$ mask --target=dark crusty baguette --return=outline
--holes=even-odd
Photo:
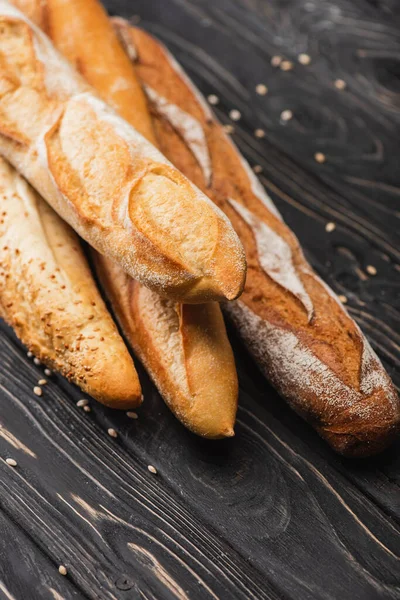
[[[106,405],[116,408],[132,408],[141,404],[141,389],[132,359],[97,289],[76,234],[72,230],[4,159],[0,158],[0,315],[11,325],[22,342],[45,364],[60,372],[86,392]]]
[[[129,56],[136,56],[135,67],[148,96],[154,118],[153,123],[161,150],[181,171],[206,193],[230,218],[245,248],[248,264],[248,274],[244,292],[240,300],[226,305],[226,310],[235,323],[259,365],[275,387],[298,413],[308,420],[336,451],[349,456],[366,456],[380,451],[392,441],[400,426],[400,402],[393,385],[367,340],[333,293],[315,273],[305,259],[297,239],[284,223],[277,210],[246,162],[211,113],[203,98],[165,48],[144,32],[117,18],[115,24]]]
[[[147,369],[169,407],[185,426],[197,434],[210,438],[218,438],[232,436],[237,407],[238,385],[233,353],[228,340],[220,308],[216,302],[199,305],[183,305],[164,298],[135,281],[117,265],[102,255],[95,253],[95,264],[101,281],[127,338]],[[96,0],[39,0],[28,0],[17,0],[22,10],[34,11],[32,17],[50,33],[53,43],[82,73],[104,99],[111,104],[144,135],[149,138],[153,137],[152,123],[145,96],[135,74],[134,68],[125,53],[101,4]],[[122,78],[125,85],[119,85]]]
[[[243,249],[228,219],[148,141],[109,107],[57,51],[45,34],[10,3],[0,0],[0,69],[1,73],[0,104],[0,152],[39,192],[65,221],[95,248],[119,264],[129,274],[156,291],[176,299],[195,302],[236,298],[244,285],[245,263]],[[123,86],[125,81],[118,81],[117,86]]]

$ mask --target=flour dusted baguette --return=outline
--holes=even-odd
[[[154,127],[162,150],[178,168],[203,189],[230,218],[245,247],[248,263],[248,272],[245,290],[239,301],[226,305],[226,309],[267,377],[298,413],[308,420],[336,451],[351,456],[365,456],[377,452],[386,446],[400,430],[400,402],[393,385],[366,339],[332,292],[313,271],[305,259],[297,239],[284,223],[277,210],[249,167],[213,116],[199,93],[164,47],[140,29],[131,29],[127,23],[117,19],[116,25],[130,55],[137,55],[136,70],[151,103]]]
[[[11,325],[22,342],[45,364],[60,372],[94,398],[114,408],[127,408],[139,406],[141,400],[141,390],[133,362],[126,347],[99,294],[76,235],[5,160],[0,158],[0,314]]]
[[[233,354],[228,340],[219,304],[184,305],[165,299],[132,279],[118,265],[96,252],[95,261],[100,279],[128,340],[146,367],[168,405],[185,426],[197,434],[210,438],[232,436],[237,406],[238,386]],[[34,18],[51,32],[53,43],[85,76],[96,88],[104,100],[112,104],[146,136],[153,136],[152,123],[143,91],[137,81],[134,70],[115,34],[109,19],[97,0],[69,0],[68,4],[60,0],[42,0]],[[124,93],[114,94],[123,75]],[[19,4],[24,13],[27,0],[19,0]]]
[[[0,153],[14,165],[52,206],[78,233],[100,252],[107,255],[144,284],[168,296],[195,302],[213,299],[233,299],[240,293],[244,284],[245,264],[243,249],[228,219],[151,144],[107,106],[54,48],[48,38],[16,8],[4,0],[0,0],[0,64],[2,86],[0,90]]]

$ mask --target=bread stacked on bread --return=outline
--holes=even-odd
[[[114,22],[128,55],[134,57],[136,71],[147,94],[153,116],[153,124],[161,150],[182,172],[207,194],[230,218],[245,248],[248,265],[246,285],[240,300],[225,305],[226,312],[230,316],[265,374],[294,410],[308,420],[336,451],[351,456],[365,456],[383,449],[400,430],[400,402],[393,385],[376,355],[356,324],[350,317],[335,295],[315,273],[305,259],[297,239],[284,223],[277,210],[248,165],[212,114],[201,95],[165,48],[145,32],[117,18]]]
[[[228,219],[211,201],[186,178],[148,141],[109,107],[57,51],[43,32],[7,1],[0,0],[2,89],[0,93],[0,152],[37,190],[62,218],[96,249],[118,263],[128,274],[164,295],[189,302],[237,298],[243,288],[245,273],[245,262],[243,249]]]
[[[400,402],[391,382],[370,345],[329,288],[317,276],[306,261],[298,243],[244,159],[213,116],[203,98],[165,48],[148,35],[120,19],[113,21],[126,54],[125,58],[107,22],[107,16],[95,0],[14,0],[49,34],[100,96],[58,55],[45,35],[5,1],[0,0],[2,92],[0,96],[0,152],[22,172],[64,219],[101,253],[96,260],[101,278],[126,335],[176,415],[195,432],[212,438],[231,435],[236,406],[237,383],[232,356],[218,305],[214,303],[197,306],[177,303],[235,299],[242,291],[245,267],[239,237],[244,247],[248,263],[247,282],[241,299],[224,306],[267,377],[298,413],[308,420],[336,451],[351,456],[367,456],[384,448],[400,429]],[[151,111],[151,120],[135,74],[139,77]],[[166,158],[146,138],[160,147]],[[129,126],[117,112],[137,128]],[[86,30],[94,33],[85,40]]]
[[[94,258],[99,276],[127,339],[145,366],[172,411],[193,432],[208,438],[232,437],[237,407],[238,385],[233,353],[228,340],[219,304],[183,305],[172,299],[165,298],[134,280],[118,265],[105,256],[95,253]],[[66,3],[59,0],[44,0],[34,11],[34,17],[50,32],[55,45],[96,89],[98,93],[145,136],[155,142],[151,119],[144,93],[136,78],[134,69],[118,40],[108,16],[97,0],[70,0]],[[20,8],[29,12],[35,7],[31,2],[26,6],[26,0],[19,0]],[[91,30],[89,40],[86,33]]]

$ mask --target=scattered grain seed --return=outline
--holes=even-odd
[[[293,112],[289,109],[287,109],[281,112],[280,118],[281,120],[286,122],[292,119],[293,117]]]
[[[219,97],[214,94],[210,94],[208,97],[208,102],[212,105],[216,105],[220,102]]]
[[[280,67],[282,71],[289,71],[293,69],[293,62],[288,60],[284,60],[280,63]]]
[[[86,399],[81,399],[77,401],[76,406],[79,407],[83,407],[87,405],[88,405],[89,401]]]
[[[321,164],[325,162],[326,161],[326,157],[325,154],[321,153],[322,152],[318,152],[314,154],[314,157],[315,161]]]
[[[127,411],[126,415],[130,418],[133,419],[138,419],[138,414],[136,412],[132,411]]]
[[[254,173],[258,174],[262,172],[263,170],[263,168],[259,165],[254,165],[253,168]]]
[[[372,265],[368,265],[366,268],[366,270],[370,275],[375,276],[377,273],[377,268]]]
[[[113,428],[109,428],[107,431],[110,436],[117,439],[118,435],[117,431]]]
[[[33,360],[34,364],[38,366],[42,363],[40,361],[39,359],[35,357]]]
[[[305,65],[309,65],[311,61],[311,57],[309,55],[305,53],[302,53],[298,55],[298,60],[300,64]]]
[[[14,459],[10,458],[6,458],[6,462],[9,466],[14,467],[18,466],[17,465],[17,461]]]
[[[66,576],[67,574],[67,570],[65,566],[64,565],[60,565],[58,569],[58,570],[61,575]]]
[[[88,405],[87,405],[83,406],[83,408],[84,412],[88,413],[91,412],[91,407]]]
[[[231,125],[229,124],[227,124],[223,126],[225,133],[230,134],[234,133],[234,127]]]
[[[265,131],[262,129],[256,129],[254,133],[254,135],[258,138],[264,138],[265,136]]]
[[[34,394],[38,396],[42,396],[43,392],[41,388],[39,386],[35,386],[33,389]]]
[[[333,232],[336,228],[336,224],[333,222],[328,222],[325,227],[326,232],[331,233],[329,232]]]
[[[281,64],[282,60],[282,57],[278,55],[276,55],[271,58],[271,64],[273,67],[277,67]]]
[[[44,374],[48,377],[50,377],[52,373],[50,370],[51,369],[45,368],[44,370]]]
[[[33,353],[29,351],[27,353],[27,357],[30,358],[32,358],[33,357]]]
[[[232,109],[229,113],[229,117],[234,121],[238,121],[241,119],[241,115],[240,111],[236,109]]]
[[[150,472],[154,474],[157,474],[157,470],[154,466],[150,465],[147,466],[149,467],[147,467],[149,471]]]
[[[45,385],[47,384],[47,380],[45,379],[41,379],[38,381],[38,385]]]
[[[266,95],[268,92],[268,87],[264,84],[258,84],[255,89],[256,89],[256,93],[260,95]]]
[[[344,90],[347,86],[346,82],[342,79],[336,79],[334,83],[334,86],[339,90]]]
[[[342,302],[344,304],[348,303],[347,302],[347,297],[344,295],[339,295],[338,297],[341,303]]]

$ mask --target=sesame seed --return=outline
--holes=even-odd
[[[44,374],[48,377],[50,377],[52,373],[47,367],[45,370],[44,368]]]
[[[212,105],[217,105],[219,102],[220,101],[218,97],[214,94],[210,94],[208,97],[208,102]]]
[[[234,127],[232,125],[228,124],[227,124],[223,126],[224,131],[228,134],[232,134],[234,131]]]
[[[298,55],[298,62],[303,65],[309,65],[311,61],[311,57],[307,54],[306,53],[302,53]]]
[[[41,388],[39,386],[35,386],[33,389],[34,394],[38,396],[42,396],[43,392]]]
[[[334,83],[334,86],[339,90],[344,90],[347,86],[346,82],[342,79],[336,79]]]
[[[283,110],[280,116],[280,119],[285,122],[291,120],[293,117],[293,112],[289,109]]]
[[[114,438],[117,438],[118,436],[118,434],[116,430],[112,428],[109,428],[107,431],[108,435],[109,435]]]
[[[65,566],[64,565],[60,565],[58,569],[58,570],[61,575],[66,576],[67,574],[67,570]]]
[[[326,161],[326,157],[325,154],[321,153],[322,152],[318,152],[314,154],[314,157],[315,161],[321,164],[325,162]]]
[[[328,222],[325,227],[326,232],[328,232],[329,233],[334,231],[336,227],[336,224],[333,222]]]
[[[45,379],[41,379],[38,381],[38,385],[45,385],[47,384],[47,380]]]
[[[30,351],[27,352],[27,357],[30,358],[32,358],[33,357],[33,353]]]
[[[132,411],[127,411],[126,415],[130,418],[133,419],[138,419],[138,414],[136,412]]]
[[[241,115],[240,111],[236,109],[232,109],[229,113],[230,118],[234,121],[238,121],[241,119]]]
[[[89,401],[86,399],[81,399],[77,401],[76,406],[79,407],[83,407],[87,405],[88,405]]]
[[[260,95],[266,95],[268,92],[268,87],[264,84],[258,84],[255,89],[256,89],[256,93]]]
[[[6,458],[6,462],[9,466],[14,467],[18,466],[17,465],[17,463],[15,459],[10,458]]]
[[[42,363],[40,361],[39,359],[35,357],[33,360],[34,364],[38,366]]]
[[[348,303],[347,302],[347,297],[344,295],[339,295],[338,297],[341,303],[342,302],[344,304]]]
[[[263,168],[259,165],[254,165],[253,168],[254,173],[258,174],[262,172],[263,170]]]
[[[254,133],[254,135],[258,138],[264,138],[265,136],[265,131],[262,129],[256,129]]]
[[[84,412],[88,413],[91,412],[91,407],[88,405],[87,405],[83,406],[83,408]]]
[[[377,273],[377,268],[372,265],[368,265],[366,268],[366,270],[370,275],[375,276]]]
[[[293,62],[292,62],[288,60],[285,60],[280,63],[280,67],[282,71],[288,71],[293,69]]]
[[[271,64],[273,67],[277,67],[281,64],[282,60],[282,57],[277,55],[276,55],[271,58]]]
[[[149,467],[147,467],[149,471],[150,472],[154,474],[157,474],[157,470],[154,466],[150,465],[147,466]]]

